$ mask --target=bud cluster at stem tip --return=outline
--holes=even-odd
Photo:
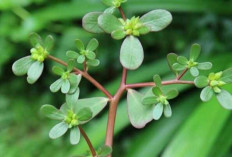
[[[66,122],[69,126],[69,128],[71,128],[77,126],[79,124],[77,116],[71,109],[70,111],[68,111],[66,116],[65,119],[65,124]]]
[[[127,35],[139,36],[140,34],[139,29],[144,25],[139,21],[139,17],[132,17],[131,19],[127,19],[125,22],[123,19],[119,19],[122,24],[124,28],[124,31],[126,32],[126,36]]]
[[[210,85],[213,89],[215,93],[220,93],[221,91],[220,87],[221,87],[226,84],[225,82],[220,80],[221,76],[222,76],[223,72],[220,72],[216,73],[210,73],[208,77],[209,81],[209,87]]]
[[[30,50],[31,54],[31,58],[40,62],[43,62],[47,57],[49,53],[48,52],[48,51],[39,44],[37,44],[35,48],[33,48]]]

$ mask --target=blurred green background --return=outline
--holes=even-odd
[[[104,84],[108,90],[114,93],[120,81],[121,67],[118,59],[120,46],[122,41],[113,41],[109,35],[96,35],[88,33],[81,28],[81,18],[87,13],[93,11],[101,11],[105,9],[99,0],[0,0],[0,129],[0,157],[7,157],[67,157],[85,154],[88,149],[84,140],[77,146],[70,146],[68,136],[55,140],[49,140],[48,135],[49,130],[56,122],[46,119],[40,115],[39,108],[46,103],[55,105],[59,107],[64,101],[64,96],[60,94],[52,94],[49,90],[49,86],[57,77],[50,72],[54,63],[47,61],[45,71],[41,79],[33,86],[27,84],[25,77],[15,77],[11,70],[11,66],[14,61],[29,54],[30,46],[28,40],[29,33],[36,32],[44,37],[48,34],[53,35],[56,41],[55,47],[51,54],[66,61],[65,52],[71,49],[75,50],[74,39],[79,38],[86,42],[95,36],[101,42],[97,53],[102,64],[97,68],[93,68],[89,71],[98,81]],[[139,130],[132,127],[129,122],[126,112],[126,105],[125,96],[119,105],[115,130],[115,142],[113,156],[118,157],[232,157],[232,117],[231,112],[222,109],[215,99],[207,103],[201,103],[199,96],[200,91],[189,86],[177,86],[181,92],[180,96],[172,102],[174,116],[168,119],[163,118],[158,121],[152,121],[143,129]],[[140,38],[145,50],[145,58],[143,66],[135,71],[130,71],[128,75],[128,82],[132,83],[152,80],[152,76],[156,73],[160,74],[165,79],[174,77],[169,70],[165,57],[170,52],[187,55],[192,44],[196,42],[202,45],[202,60],[211,60],[214,64],[213,70],[219,71],[232,66],[232,1],[228,0],[129,0],[123,7],[127,16],[140,15],[153,9],[161,8],[169,10],[173,15],[173,23],[162,32],[152,33]],[[84,127],[96,148],[103,144],[107,119],[107,107],[100,115]],[[83,79],[81,85],[81,98],[103,95]],[[228,85],[227,89],[232,93],[232,86]]]

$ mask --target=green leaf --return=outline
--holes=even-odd
[[[70,83],[67,79],[63,81],[61,89],[61,92],[65,94],[69,92],[70,88]]]
[[[200,54],[201,50],[201,46],[198,44],[194,44],[191,46],[190,55],[190,59],[193,59],[191,60],[196,61],[198,58]]]
[[[97,39],[94,38],[90,40],[87,46],[87,50],[92,51],[96,50],[99,45],[99,43]]]
[[[112,14],[108,14],[104,13],[105,14],[100,15],[98,19],[98,23],[101,28],[107,33],[111,33],[116,30],[123,29],[122,27],[122,23],[113,15]]]
[[[73,51],[70,51],[70,50],[66,52],[66,54],[69,58],[76,59],[78,58],[79,54],[77,52]]]
[[[101,146],[97,151],[98,156],[101,157],[105,157],[111,154],[112,152],[112,148],[108,146],[104,145],[105,146]]]
[[[228,92],[226,90],[222,90],[219,94],[216,95],[217,99],[223,108],[230,110],[232,109],[232,95]]]
[[[157,97],[153,96],[148,96],[150,97],[146,97],[142,99],[142,104],[146,105],[150,105],[158,103],[157,102]]]
[[[85,49],[84,43],[79,39],[76,39],[75,42],[75,44],[78,50],[81,51]]]
[[[182,71],[186,69],[186,66],[178,63],[174,63],[172,66],[172,68],[176,71]]]
[[[30,67],[27,73],[28,77],[27,78],[28,83],[31,84],[35,83],[39,78],[41,75],[43,71],[44,65],[44,63],[43,62],[39,62],[37,61],[33,63]]]
[[[172,110],[170,104],[168,104],[164,106],[164,116],[168,118],[172,116]]]
[[[156,105],[155,106],[153,112],[153,119],[155,120],[159,120],[162,115],[163,111],[163,107],[164,109],[163,104],[159,103]]]
[[[72,72],[74,67],[75,67],[75,61],[74,60],[70,60],[68,61],[67,70],[68,72]]]
[[[87,63],[87,65],[96,67],[97,66],[101,63],[100,62],[98,59],[93,59],[95,60],[89,60],[85,63]]]
[[[83,108],[87,108],[86,107],[91,109],[92,115],[93,113],[92,118],[93,118],[101,111],[102,111],[107,104],[109,99],[104,97],[92,97],[94,98],[79,99],[74,107],[74,109],[77,113],[78,112]]]
[[[45,40],[45,49],[49,51],[53,48],[54,44],[54,38],[50,35],[48,35]]]
[[[85,61],[85,56],[84,55],[80,55],[77,59],[77,62],[81,64]]]
[[[232,68],[230,68],[228,69],[223,71],[222,78],[221,76],[221,81],[224,81],[226,83],[232,83]]]
[[[47,105],[43,105],[40,110],[43,115],[49,118],[56,120],[64,120],[65,116],[62,112],[53,106],[51,105],[45,104]]]
[[[196,78],[195,78],[194,82],[196,86],[196,87],[201,88],[206,87],[208,85],[209,81],[207,77],[205,76],[200,76]]]
[[[12,70],[15,75],[20,76],[27,74],[27,72],[32,64],[34,63],[34,60],[31,59],[31,56],[27,56],[25,57],[24,57],[14,62],[14,64],[12,66]]]
[[[146,124],[152,120],[152,114],[153,106],[143,105],[142,102],[143,95],[136,91],[131,89],[129,89],[127,95],[127,97],[128,113],[131,124],[136,128],[143,128]]]
[[[62,122],[60,123],[59,123],[52,128],[49,133],[49,137],[52,139],[55,139],[60,137],[66,133],[68,129],[68,124],[64,123],[66,122]]]
[[[170,53],[167,55],[167,59],[169,67],[173,72],[176,76],[178,74],[176,70],[173,69],[172,65],[177,62],[177,58],[178,56],[174,53]]]
[[[161,91],[160,87],[153,87],[152,90],[153,94],[157,96],[158,96],[162,95],[162,91]]]
[[[161,77],[158,75],[154,75],[153,80],[155,84],[156,85],[154,86],[161,87],[162,83]]]
[[[92,60],[96,58],[96,56],[94,52],[92,51],[87,51],[86,56],[88,59]]]
[[[56,93],[54,92],[58,92],[61,88],[63,83],[63,79],[59,78],[61,79],[56,80],[55,82],[50,85],[50,88],[51,92]]]
[[[202,63],[198,63],[197,68],[201,70],[208,70],[212,68],[212,63],[210,62],[206,62]]]
[[[78,75],[74,74],[70,74],[69,78],[70,84],[70,89],[68,93],[69,94],[70,94],[74,93],[77,89],[81,80],[81,78],[82,78],[80,74]]]
[[[103,3],[108,6],[113,6],[113,0],[101,0],[102,2]]]
[[[92,12],[87,14],[83,17],[82,21],[83,25],[83,28],[87,31],[91,33],[103,33],[104,31],[99,27],[98,22],[98,17],[103,13],[101,12]]]
[[[144,25],[145,26],[143,26],[138,29],[139,33],[139,34],[144,35],[150,32],[150,28]]]
[[[79,87],[74,93],[70,94],[66,94],[66,104],[70,107],[68,108],[73,108],[73,105],[74,107],[77,103],[79,96],[80,92]]]
[[[140,42],[136,37],[132,36],[128,36],[124,41],[122,44],[120,52],[120,61],[123,66],[124,67],[130,70],[134,70],[138,68],[142,63],[144,58],[144,55],[143,48]]]
[[[29,37],[30,42],[33,47],[36,47],[37,45],[38,44],[42,46],[43,46],[43,43],[41,37],[36,33],[31,33]]]
[[[70,134],[70,143],[73,145],[75,145],[79,143],[80,139],[80,131],[78,127],[75,127],[71,129]]]
[[[106,9],[105,8],[104,13],[106,13],[113,14],[116,10],[116,8],[114,7],[110,7]]]
[[[82,122],[87,121],[91,119],[93,114],[92,113],[92,112],[89,108],[85,107],[87,108],[83,108],[79,110],[77,114],[78,118],[78,120]]]
[[[123,30],[119,29],[121,30],[116,30],[111,33],[112,38],[116,39],[117,40],[123,39],[126,35],[126,34]]]
[[[209,86],[208,86],[206,87],[202,90],[202,91],[200,95],[201,100],[205,102],[209,101],[212,97],[214,93],[213,89]]]
[[[177,61],[181,64],[186,65],[188,61],[188,59],[187,58],[183,56],[179,56],[177,59]]]
[[[63,69],[60,67],[54,66],[52,69],[53,73],[57,75],[62,76],[63,73],[65,72],[64,69]]]
[[[150,28],[150,31],[154,32],[163,30],[165,28],[170,24],[172,20],[172,16],[168,11],[160,9],[155,10],[151,11],[144,15],[140,18],[140,21],[149,28]]]
[[[177,97],[179,93],[178,90],[174,89],[168,91],[166,91],[168,92],[164,95],[167,96],[167,99],[173,99]]]
[[[195,67],[191,67],[190,70],[191,75],[195,77],[199,75],[199,70]]]

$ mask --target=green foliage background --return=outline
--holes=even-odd
[[[113,41],[109,35],[95,35],[85,32],[81,26],[81,18],[90,11],[102,11],[105,7],[97,0],[0,0],[0,122],[0,156],[5,157],[47,157],[51,156],[62,157],[85,154],[88,149],[84,140],[77,146],[70,146],[68,137],[55,140],[48,139],[48,131],[55,123],[42,117],[39,112],[40,105],[47,103],[54,104],[58,107],[64,102],[64,96],[60,94],[52,94],[49,90],[49,86],[56,78],[51,72],[52,63],[47,61],[45,71],[42,78],[33,86],[27,84],[25,78],[13,76],[11,66],[14,61],[29,54],[30,46],[28,40],[28,34],[33,31],[45,36],[51,33],[55,38],[56,44],[51,54],[63,59],[67,50],[75,48],[74,39],[79,38],[87,42],[92,37],[99,38],[100,46],[97,53],[102,64],[97,68],[92,68],[91,73],[98,81],[104,83],[109,91],[115,92],[119,84],[121,72],[121,67],[119,61],[119,49],[122,41]],[[189,86],[178,86],[181,92],[180,96],[172,102],[174,116],[169,119],[163,118],[159,121],[153,121],[142,130],[137,130],[130,125],[126,111],[126,102],[124,98],[119,105],[115,131],[115,144],[113,153],[115,157],[154,157],[158,156],[169,157],[227,157],[232,156],[231,148],[232,142],[232,119],[231,112],[224,110],[214,99],[208,103],[201,103],[199,96],[200,91]],[[232,56],[232,2],[228,0],[213,1],[207,0],[134,0],[129,0],[123,7],[127,16],[140,15],[154,9],[168,9],[173,15],[173,23],[162,32],[152,33],[140,38],[145,50],[145,60],[143,66],[135,71],[129,71],[128,82],[132,83],[152,80],[152,76],[156,73],[160,74],[164,79],[174,77],[169,70],[165,57],[170,52],[187,55],[191,44],[196,42],[202,45],[203,51],[201,59],[213,60],[214,65],[213,70],[219,71],[232,66],[231,60]],[[107,119],[107,108],[100,115],[84,127],[96,147],[103,145]],[[81,82],[81,98],[102,94],[86,81]],[[226,89],[232,92],[232,86],[228,85]]]

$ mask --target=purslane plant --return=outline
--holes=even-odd
[[[159,75],[154,73],[153,82],[148,82],[131,84],[127,84],[127,71],[136,69],[140,67],[144,58],[144,51],[141,43],[138,37],[148,33],[160,31],[167,27],[172,22],[172,16],[168,11],[160,9],[151,11],[141,17],[134,17],[127,19],[121,6],[127,0],[103,0],[101,1],[109,7],[103,12],[93,12],[86,14],[83,18],[83,28],[87,31],[94,33],[102,33],[111,34],[112,38],[117,40],[124,39],[120,51],[119,58],[123,68],[121,82],[115,95],[113,95],[108,91],[88,73],[88,69],[92,66],[97,66],[101,63],[97,58],[95,51],[99,44],[97,39],[91,39],[86,47],[80,39],[76,39],[75,42],[78,52],[71,50],[67,51],[66,54],[69,60],[67,63],[51,55],[50,52],[53,45],[53,38],[49,34],[43,42],[40,36],[35,33],[30,34],[30,40],[33,47],[31,50],[31,55],[20,59],[15,62],[12,67],[13,73],[18,76],[27,75],[27,79],[28,83],[32,84],[36,82],[42,74],[45,60],[52,60],[66,67],[66,70],[60,67],[53,67],[53,72],[61,78],[51,83],[50,89],[52,93],[60,90],[65,96],[64,104],[58,109],[51,105],[42,105],[41,112],[47,117],[60,122],[52,128],[49,133],[50,138],[55,139],[61,136],[70,130],[70,140],[71,144],[78,144],[82,134],[88,145],[92,156],[97,157],[102,157],[111,156],[113,144],[114,129],[117,106],[124,92],[127,91],[128,116],[132,125],[137,128],[143,128],[149,121],[161,119],[162,113],[167,118],[173,115],[169,100],[178,96],[178,91],[174,89],[166,91],[163,85],[180,84],[187,84],[194,85],[198,88],[203,88],[200,97],[203,101],[209,101],[215,95],[223,108],[232,110],[232,95],[222,88],[223,86],[232,82],[232,68],[219,72],[212,72],[211,70],[207,76],[201,75],[199,70],[210,70],[212,67],[212,63],[208,62],[199,63],[197,60],[200,54],[201,48],[199,44],[193,44],[190,51],[189,59],[183,56],[179,56],[173,53],[167,55],[168,64],[175,75],[173,80],[162,81]],[[103,110],[109,102],[109,106],[108,121],[106,131],[105,145],[101,147],[96,151],[86,133],[82,128],[82,125],[87,123]],[[80,90],[79,85],[82,78],[86,79],[105,94],[105,97],[96,97],[79,99]],[[144,95],[134,89],[143,87],[151,87]],[[189,71],[194,78],[192,80],[183,80],[183,76]],[[117,8],[122,17],[117,17],[114,14]],[[83,64],[83,70],[76,68],[77,64]]]

